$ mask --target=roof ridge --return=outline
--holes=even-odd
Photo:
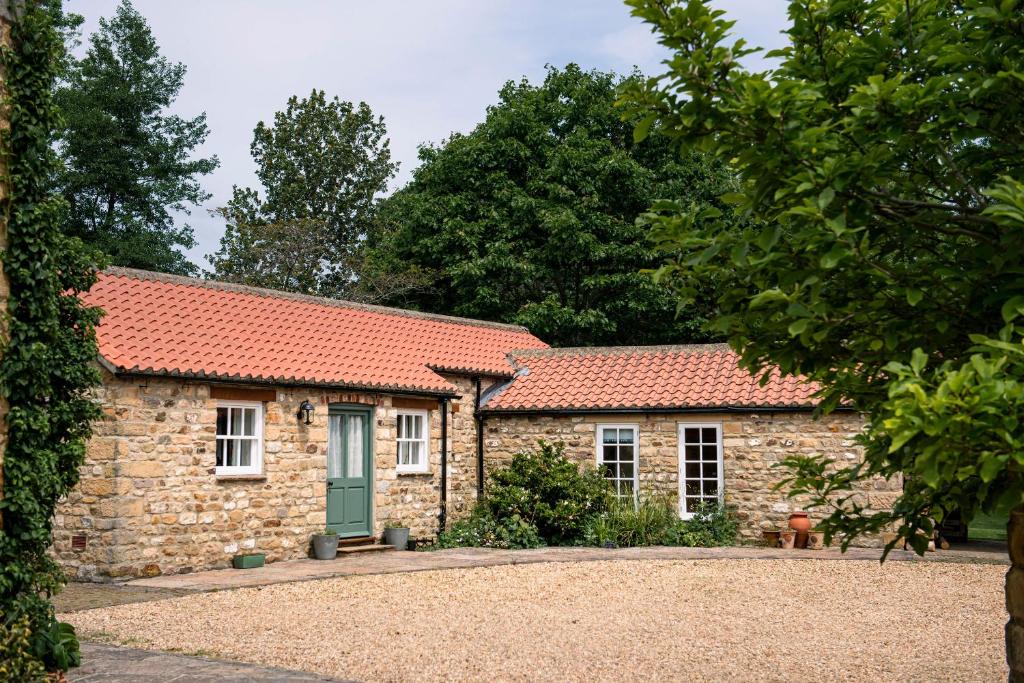
[[[564,347],[541,349],[514,349],[508,354],[514,357],[543,356],[586,355],[600,355],[620,353],[688,352],[693,353],[727,351],[732,351],[728,344],[722,343],[705,343],[703,344],[652,345],[590,347]]]
[[[318,296],[303,294],[226,282],[123,267],[109,267],[101,271],[107,274],[147,281],[163,282],[273,298],[285,299],[358,310],[448,323],[507,330],[532,334],[526,326],[410,310]]]

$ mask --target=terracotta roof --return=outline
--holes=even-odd
[[[510,356],[518,368],[516,378],[486,398],[485,409],[489,411],[559,411],[613,409],[660,409],[811,408],[815,387],[797,378],[774,379],[761,388],[757,379],[739,366],[737,355],[725,345],[692,345],[686,346],[583,348],[514,351]]]
[[[521,327],[386,308],[128,269],[108,269],[83,299],[107,312],[97,331],[101,358],[117,372],[195,377],[228,380],[300,384],[452,394],[455,388],[434,370],[510,376],[513,370],[506,355],[512,348],[546,348],[545,344]]]

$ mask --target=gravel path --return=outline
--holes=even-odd
[[[204,654],[364,681],[647,680],[725,681],[1005,681],[1002,643],[1004,566],[844,561],[718,560],[714,561],[630,561],[525,565],[340,578],[203,594],[63,615],[86,636],[148,648]]]

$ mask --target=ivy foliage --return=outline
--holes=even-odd
[[[50,181],[58,168],[51,137],[60,122],[51,96],[64,47],[54,26],[60,11],[58,3],[29,2],[23,16],[12,25],[12,46],[1,53],[11,127],[4,132],[2,144],[8,167],[7,248],[1,257],[9,285],[7,336],[0,359],[0,394],[7,403],[7,439],[2,461],[3,487],[0,502],[0,615],[6,628],[27,624],[32,656],[50,668],[75,665],[78,650],[68,626],[56,624],[49,598],[63,583],[63,573],[46,552],[52,540],[52,522],[57,501],[77,483],[91,422],[100,413],[89,392],[100,380],[94,365],[97,354],[94,329],[99,317],[98,309],[84,307],[77,296],[95,282],[96,264],[79,240],[65,236],[60,229],[66,206],[61,198],[50,193]]]
[[[923,553],[935,522],[957,510],[967,522],[979,511],[1003,513],[1024,503],[1024,135],[1024,21],[1019,0],[792,0],[788,46],[772,54],[779,65],[769,73],[750,73],[741,64],[750,47],[729,38],[732,21],[700,1],[627,0],[634,14],[650,24],[672,54],[662,75],[630,85],[622,100],[625,110],[687,150],[699,149],[728,162],[740,178],[740,190],[724,198],[752,220],[739,232],[718,212],[676,202],[658,203],[646,218],[668,261],[658,274],[689,301],[708,278],[718,283],[715,331],[727,337],[749,370],[808,376],[820,385],[824,413],[845,402],[868,416],[864,462],[848,468],[817,457],[790,458],[793,491],[810,493],[818,505],[832,510],[825,532],[851,538],[893,525]],[[891,510],[873,511],[855,489],[867,480],[904,474],[907,484]]]

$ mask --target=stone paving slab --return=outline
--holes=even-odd
[[[69,683],[132,683],[144,681],[148,683],[271,683],[308,683],[338,680],[306,673],[282,669],[261,667],[248,664],[91,643],[82,643],[83,666],[68,672]]]
[[[69,584],[52,599],[58,613],[63,613],[116,605],[166,599],[186,595],[195,591],[170,588],[158,588],[112,583],[85,583],[78,582]]]

